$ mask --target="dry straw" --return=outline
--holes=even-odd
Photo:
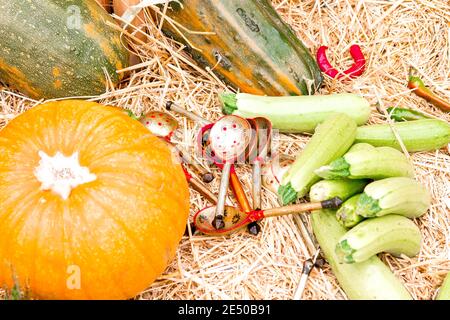
[[[345,83],[328,78],[319,93],[351,92],[361,94],[374,105],[379,104],[382,110],[388,106],[400,106],[419,110],[450,122],[450,115],[443,113],[409,91],[406,86],[408,68],[414,66],[433,91],[450,100],[450,6],[447,0],[399,0],[395,1],[347,0],[276,0],[272,3],[285,20],[289,23],[311,51],[315,52],[320,45],[328,45],[331,62],[345,70],[351,63],[348,52],[349,47],[355,43],[360,45],[367,58],[367,70],[362,77]],[[175,259],[163,276],[136,298],[144,299],[290,299],[300,278],[302,263],[308,256],[300,231],[291,216],[265,220],[262,224],[262,232],[255,238],[244,231],[227,237],[208,237],[196,234],[183,238]],[[128,69],[129,75],[120,87],[92,99],[107,104],[118,105],[138,113],[154,110],[162,110],[166,101],[172,100],[207,119],[215,121],[221,114],[216,94],[228,89],[210,71],[199,68],[179,44],[164,37],[160,31],[160,17],[156,22],[146,13],[145,31],[148,35],[145,43],[124,32],[124,43],[134,38],[131,50],[141,57],[142,63]],[[448,148],[433,152],[412,154],[411,159],[416,167],[416,178],[428,187],[434,199],[429,213],[416,221],[420,227],[424,238],[422,249],[418,257],[398,259],[384,254],[382,258],[402,280],[415,299],[431,299],[450,267],[450,160]],[[345,295],[338,285],[329,267],[325,265],[321,270],[313,270],[304,295],[305,299],[344,299]],[[18,114],[38,103],[4,88],[0,95],[1,110],[0,125],[4,125]],[[182,128],[175,137],[186,148],[193,148],[194,133],[200,126],[176,114]],[[291,134],[280,136],[281,150],[292,156],[303,147],[309,137]],[[198,194],[191,191],[191,214],[208,204]],[[242,166],[237,170],[248,193],[251,180],[250,167]],[[263,206],[267,208],[278,205],[276,196],[265,189],[263,195]],[[370,123],[387,122],[386,117],[374,107]],[[217,192],[217,180],[211,186]],[[135,29],[128,30],[132,33],[141,32]]]

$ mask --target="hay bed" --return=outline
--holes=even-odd
[[[319,93],[350,92],[361,94],[373,104],[379,103],[382,109],[388,106],[401,106],[420,110],[434,116],[450,121],[450,117],[411,93],[405,86],[409,66],[414,66],[433,90],[450,100],[450,6],[447,0],[386,1],[376,0],[332,0],[324,1],[274,0],[273,4],[311,51],[315,52],[319,45],[328,44],[332,62],[343,69],[351,63],[347,52],[352,43],[360,44],[367,58],[367,70],[362,77],[345,84],[328,78]],[[197,234],[183,238],[175,260],[162,276],[137,298],[148,299],[291,299],[301,273],[302,263],[308,255],[298,228],[290,216],[264,220],[261,234],[255,238],[244,231],[227,237],[208,237]],[[177,43],[163,37],[156,24],[147,16],[148,44],[133,45],[133,50],[142,57],[143,63],[132,68],[131,76],[120,87],[92,100],[124,107],[138,113],[151,110],[162,110],[165,101],[172,100],[210,120],[217,119],[221,114],[216,95],[227,87],[209,72],[199,68]],[[450,158],[448,148],[436,152],[411,154],[411,158],[415,166],[417,179],[427,186],[434,198],[429,213],[416,221],[422,231],[424,242],[419,257],[398,259],[384,254],[382,258],[402,280],[414,299],[431,299],[450,267]],[[345,295],[338,285],[328,265],[320,270],[313,270],[304,295],[304,299],[344,299]],[[30,100],[12,92],[7,88],[2,88],[0,122],[1,126],[25,110],[40,102]],[[279,140],[283,152],[292,156],[303,147],[309,137],[298,135],[281,135]],[[197,125],[176,114],[182,128],[175,138],[186,147],[192,147]],[[208,204],[194,190],[191,194],[191,214]],[[264,189],[263,204],[266,208],[278,205],[276,196]],[[248,192],[251,176],[249,167],[241,167],[238,171]],[[386,122],[386,117],[374,108],[370,123]],[[218,179],[212,185],[217,192]]]

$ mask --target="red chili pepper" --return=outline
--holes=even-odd
[[[322,46],[318,49],[317,54],[317,59],[319,67],[324,73],[331,77],[340,79],[347,76],[351,78],[354,78],[361,75],[364,71],[366,61],[359,45],[352,45],[350,48],[350,54],[353,58],[354,62],[350,68],[346,70],[341,73],[331,65],[326,55],[327,46]]]
[[[352,45],[350,48],[350,53],[354,61],[353,65],[343,73],[345,74],[353,78],[354,77],[361,76],[365,69],[366,60],[361,50],[360,46],[356,45]]]
[[[326,46],[322,46],[318,49],[317,54],[317,60],[320,70],[329,76],[333,78],[337,76],[339,72],[331,65],[326,55],[326,50],[329,48]]]

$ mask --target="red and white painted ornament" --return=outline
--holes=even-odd
[[[155,135],[169,140],[173,134],[178,128],[178,123],[176,119],[170,115],[166,113],[160,112],[150,112],[143,116],[139,121],[151,132]]]
[[[276,194],[280,186],[283,175],[287,172],[294,161],[293,159],[281,159],[278,155],[270,161],[266,163],[262,166],[262,185],[267,189],[271,191]]]
[[[217,156],[225,162],[232,161],[245,152],[246,148],[249,144],[251,135],[251,129],[249,123],[243,118],[231,115],[228,115],[217,122],[212,128],[209,136],[211,148]]]

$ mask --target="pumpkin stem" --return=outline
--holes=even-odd
[[[91,174],[88,168],[80,166],[78,152],[73,153],[71,156],[67,157],[58,151],[54,156],[48,156],[44,151],[39,151],[39,155],[41,159],[38,166],[36,168],[34,173],[39,182],[41,182],[41,190],[51,190],[61,196],[65,200],[67,200],[72,190],[76,187],[82,184],[94,181],[97,178],[95,174]]]

